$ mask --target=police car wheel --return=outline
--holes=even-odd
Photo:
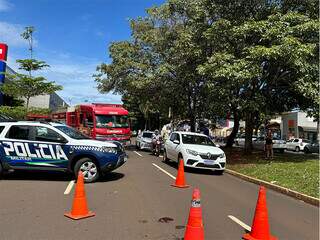
[[[74,172],[77,173],[80,171],[82,172],[84,177],[84,181],[87,183],[91,183],[96,181],[99,177],[99,170],[97,165],[92,159],[88,158],[83,158],[79,160],[78,160],[74,168]]]

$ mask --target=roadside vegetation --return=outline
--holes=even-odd
[[[282,154],[276,154],[273,160],[264,159],[264,153],[260,151],[254,152],[250,155],[245,155],[240,149],[234,149],[230,150],[225,150],[226,152],[228,163],[227,168],[249,176],[253,177],[273,183],[314,197],[319,198],[319,155],[309,154],[292,154],[288,153]]]
[[[191,123],[191,131],[195,131],[196,119],[224,119],[230,114],[234,120],[234,127],[227,144],[230,148],[239,128],[239,120],[246,121],[245,134],[246,139],[244,150],[249,154],[252,150],[252,140],[253,130],[269,120],[275,114],[299,108],[317,119],[319,110],[318,80],[319,70],[319,2],[314,0],[298,1],[232,0],[228,1],[188,0],[168,0],[162,5],[147,9],[146,16],[130,20],[131,32],[130,39],[111,43],[109,50],[111,62],[98,65],[95,77],[100,92],[113,92],[122,94],[122,100],[129,112],[135,111],[138,119],[142,118],[146,121],[154,116],[165,123],[177,119],[189,119]]]

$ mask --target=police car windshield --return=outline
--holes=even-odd
[[[89,139],[89,137],[81,133],[70,127],[66,126],[54,126],[58,129],[67,135],[71,138],[76,139]]]
[[[200,145],[215,146],[214,144],[208,137],[196,135],[182,134],[182,142],[185,144],[193,144]]]

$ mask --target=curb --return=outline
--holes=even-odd
[[[279,192],[286,195],[305,202],[312,205],[319,207],[320,199],[309,196],[290,189],[283,187],[252,177],[245,175],[229,169],[225,169],[225,172],[229,174],[237,177],[250,182],[264,186],[277,192]]]

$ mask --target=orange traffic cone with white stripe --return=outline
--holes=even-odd
[[[172,184],[170,185],[176,187],[181,188],[187,188],[190,186],[185,183],[184,167],[184,163],[183,159],[180,159],[179,162],[178,172],[177,175],[176,180],[174,184]]]
[[[189,215],[188,222],[185,233],[184,238],[184,240],[204,240],[204,230],[202,218],[202,211],[200,197],[200,190],[198,189],[194,189],[193,192],[192,198],[192,202]]]
[[[271,236],[269,226],[268,216],[268,212],[266,202],[266,191],[265,187],[261,186],[260,186],[258,198],[256,206],[255,213],[251,230],[251,232],[243,235],[243,239],[248,240],[277,240],[277,238],[273,236]]]
[[[77,220],[94,216],[96,214],[88,210],[84,185],[84,179],[83,175],[81,171],[79,171],[75,191],[72,209],[71,212],[65,213],[64,215],[74,220]]]

